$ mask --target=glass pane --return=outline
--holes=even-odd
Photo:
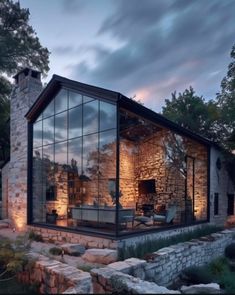
[[[57,166],[66,165],[67,165],[67,142],[62,142],[64,143],[59,143],[55,144],[55,162]]]
[[[33,147],[42,146],[42,121],[39,121],[35,123],[33,125]]]
[[[68,106],[67,101],[68,103],[68,90],[63,89],[56,95],[55,100],[55,113],[57,113],[67,110]]]
[[[84,136],[83,139],[83,169],[82,174],[84,174],[84,178],[86,178],[93,179],[98,177],[98,134],[92,134],[94,135]]]
[[[100,102],[100,131],[106,130],[107,129],[116,128],[116,105],[115,105],[101,101]]]
[[[100,133],[99,152],[99,177],[102,178],[115,178],[116,176],[116,129],[114,129],[109,131],[103,132]]]
[[[67,112],[68,111],[64,112],[55,116],[55,141],[62,141],[67,139]]]
[[[100,207],[111,208],[115,209],[114,205],[116,204],[116,179],[105,179],[101,178],[103,179],[99,179],[99,205]]]
[[[44,119],[43,122],[43,145],[49,144],[54,142],[54,117],[49,117],[51,118]]]
[[[72,110],[69,110],[69,138],[71,138],[78,137],[82,135],[82,106],[78,106],[80,107],[73,108]]]
[[[57,201],[59,205],[57,209],[58,216],[62,219],[66,218],[67,214],[68,196],[68,175],[67,154],[67,142],[62,142],[64,143],[59,143],[55,144],[55,175],[56,191]]]
[[[36,120],[37,121],[42,120],[42,113],[41,113]]]
[[[45,109],[43,112],[43,118],[44,118],[54,115],[54,98]]]
[[[75,92],[69,91],[69,108],[71,108],[76,106],[82,104],[82,95]]]
[[[94,101],[84,104],[83,109],[83,135],[94,133],[98,131],[98,102],[99,101],[95,100]]]
[[[79,175],[80,175],[82,171],[81,167],[82,163],[81,164],[82,154],[82,138],[79,138],[71,140],[68,143],[68,163],[70,166],[70,170],[75,172],[77,171]]]
[[[94,98],[87,96],[83,96],[83,103],[86,103],[90,101],[94,100]]]
[[[54,145],[49,145],[44,147],[43,148],[43,198],[46,200],[52,200],[56,199],[56,195],[54,177]]]
[[[33,150],[33,169],[32,174],[33,178],[32,187],[33,193],[32,197],[33,209],[33,221],[36,222],[43,222],[45,218],[43,195],[42,194],[43,190],[42,179],[42,148],[38,148]]]

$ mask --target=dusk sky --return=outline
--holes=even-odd
[[[170,98],[173,91],[182,92],[191,85],[195,88],[196,93],[208,99],[213,98],[220,88],[220,82],[226,74],[228,65],[231,61],[230,52],[235,40],[235,0],[48,0],[20,0],[21,6],[29,9],[31,14],[30,23],[37,33],[42,45],[47,47],[51,53],[50,58],[50,71],[44,82],[48,82],[54,73],[69,78],[120,92],[127,96],[142,100],[146,106],[156,111],[160,111],[165,99]]]

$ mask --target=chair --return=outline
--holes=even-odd
[[[166,209],[166,213],[165,215],[161,215],[155,214],[153,216],[153,220],[154,224],[155,222],[172,223],[174,218],[176,214],[177,208],[174,204],[173,206],[169,206],[167,210]]]

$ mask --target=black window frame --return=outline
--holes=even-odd
[[[219,193],[214,193],[214,216],[215,216],[219,215]]]

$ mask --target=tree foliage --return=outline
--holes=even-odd
[[[48,66],[49,62],[49,53],[48,48],[42,47],[34,30],[29,24],[29,16],[30,14],[28,9],[21,8],[19,2],[14,3],[12,0],[1,0],[0,3],[0,73],[13,74],[21,68],[27,66],[34,67],[44,73],[48,72],[49,68]]]
[[[205,100],[201,95],[200,97],[196,95],[194,90],[190,85],[190,88],[185,90],[183,93],[179,93],[177,97],[176,92],[172,93],[172,97],[171,100],[167,99],[165,101],[166,105],[162,108],[162,112],[164,116],[180,125],[185,128],[189,129],[210,139],[216,139],[216,129],[215,124],[218,120],[219,114],[218,109],[216,105],[213,101],[205,102]]]
[[[216,98],[217,104],[220,110],[220,120],[221,130],[220,134],[223,136],[225,145],[230,151],[235,149],[235,43],[232,48],[231,53],[232,62],[229,64],[227,74],[224,78],[221,83],[221,89],[220,93],[218,93]]]
[[[42,46],[34,30],[29,23],[29,18],[30,14],[28,9],[21,8],[19,2],[15,2],[11,0],[0,0],[0,162],[7,160],[9,153],[9,147],[10,143],[9,136],[9,116],[10,106],[9,97],[11,90],[11,84],[7,78],[9,76],[17,72],[26,66],[34,68],[45,74],[49,71],[49,53],[48,49]]]

